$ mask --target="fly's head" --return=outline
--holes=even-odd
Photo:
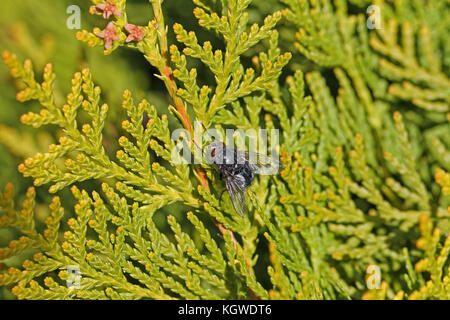
[[[219,165],[224,163],[225,153],[226,149],[224,143],[222,142],[217,141],[211,143],[207,146],[205,150],[205,154],[206,162],[209,164]]]

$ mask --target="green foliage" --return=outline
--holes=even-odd
[[[449,62],[447,42],[449,3],[440,1],[376,1],[382,14],[382,30],[368,30],[364,13],[369,1],[283,0],[272,8],[283,8],[262,18],[263,5],[246,0],[211,1],[193,0],[198,31],[186,31],[192,17],[173,23],[173,34],[168,27],[168,15],[160,0],[149,0],[153,19],[140,25],[131,24],[133,1],[111,0],[109,25],[77,32],[77,39],[93,47],[104,47],[103,54],[114,57],[124,46],[146,59],[170,99],[167,108],[152,105],[152,95],[141,100],[132,85],[136,80],[130,75],[120,103],[100,89],[111,90],[110,83],[96,84],[97,72],[86,68],[73,75],[65,100],[58,87],[51,63],[43,66],[42,79],[38,81],[31,60],[22,61],[7,50],[2,55],[20,89],[16,97],[20,102],[35,101],[41,106],[21,116],[21,122],[47,133],[49,143],[38,144],[30,137],[6,126],[0,127],[0,141],[25,160],[17,167],[24,177],[31,177],[36,188],[29,187],[21,209],[16,209],[12,184],[8,184],[0,197],[0,228],[17,230],[18,238],[0,250],[0,258],[6,268],[0,274],[0,283],[21,299],[349,299],[450,299],[450,206],[450,119]],[[171,133],[182,126],[193,137],[195,121],[201,121],[205,128],[279,129],[281,133],[279,149],[283,168],[279,174],[257,176],[250,189],[250,215],[243,217],[235,212],[228,195],[221,196],[224,182],[202,165],[184,165]],[[36,190],[45,185],[55,195],[47,209],[37,203]],[[369,288],[369,266],[377,266],[382,281],[377,289]],[[103,18],[105,1],[94,0],[90,12]],[[66,285],[75,279],[71,271],[75,267],[80,273],[79,289]],[[124,80],[118,67],[109,80],[116,83]],[[49,125],[57,130],[47,132],[40,127]],[[14,145],[24,137],[23,149]],[[70,186],[71,198],[64,192]],[[19,260],[22,266],[9,266]]]

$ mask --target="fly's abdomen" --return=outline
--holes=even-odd
[[[244,179],[246,183],[245,188],[249,187],[252,183],[254,178],[254,174],[250,167],[246,164],[243,169],[241,173],[244,178]]]

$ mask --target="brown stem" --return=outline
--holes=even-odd
[[[194,138],[192,125],[185,106],[182,99],[176,95],[177,86],[173,78],[173,71],[169,64],[167,38],[165,25],[161,7],[161,0],[149,0],[152,5],[156,22],[155,28],[157,29],[161,56],[164,62],[164,67],[158,68],[160,73],[163,77],[168,92],[172,99],[176,109],[181,116],[184,128],[189,132],[192,139]],[[201,168],[197,168],[196,171],[200,183],[205,190],[209,190],[208,182],[207,180],[205,171]],[[236,251],[238,243],[234,235],[233,231],[227,228],[215,220],[213,221],[223,235],[228,231],[235,246]],[[253,270],[250,262],[244,254],[244,259],[251,275],[253,275]],[[252,296],[258,298],[254,292],[250,289]]]

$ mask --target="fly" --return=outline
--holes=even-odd
[[[221,178],[225,181],[225,186],[235,210],[239,215],[244,216],[248,213],[248,209],[246,205],[245,196],[246,189],[251,186],[256,174],[273,174],[279,170],[279,162],[276,160],[258,153],[235,150],[231,148],[226,147],[223,142],[212,142],[206,148],[204,153],[206,158],[207,163],[213,165],[219,171]]]

